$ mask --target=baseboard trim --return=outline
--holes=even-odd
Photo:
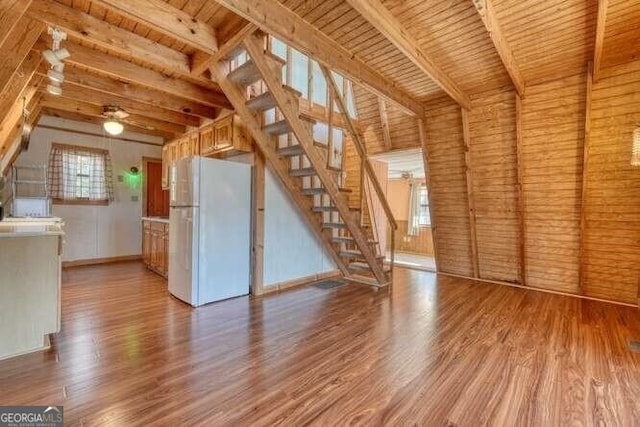
[[[495,284],[540,292],[548,293],[558,295],[589,300],[599,302],[608,303],[625,306],[636,308],[639,308],[639,305],[611,300],[610,300],[565,292],[546,289],[522,285],[515,283],[494,280],[477,278],[439,271],[437,274],[453,277],[488,283]]]
[[[310,284],[318,281],[342,276],[340,270],[333,270],[328,272],[314,274],[302,277],[265,286],[260,294],[254,294],[254,296],[260,296],[272,293],[290,289],[292,288]]]
[[[81,260],[65,261],[62,262],[62,268],[65,268],[81,266],[95,265],[111,263],[127,261],[137,261],[142,259],[142,255],[130,255],[126,256],[121,256],[100,258],[82,259]]]

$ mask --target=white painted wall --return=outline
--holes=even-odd
[[[63,257],[65,261],[135,255],[139,255],[141,251],[142,186],[118,181],[118,175],[122,175],[135,165],[141,170],[142,156],[161,158],[161,148],[148,145],[74,133],[73,130],[102,134],[102,130],[99,126],[45,116],[40,119],[39,125],[43,125],[69,129],[69,131],[54,130],[40,127],[34,129],[28,151],[22,153],[18,159],[19,164],[38,164],[47,163],[52,142],[107,149],[111,155],[114,180],[114,192],[115,200],[107,206],[53,205],[53,215],[63,218],[65,222],[66,241]],[[162,138],[132,133],[124,132],[122,137],[162,144]],[[132,196],[137,196],[138,201],[132,201]]]
[[[271,285],[320,273],[332,271],[337,268],[332,261],[325,253],[322,247],[308,227],[279,181],[267,168],[265,175],[265,221],[264,252],[264,287]]]

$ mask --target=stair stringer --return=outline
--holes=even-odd
[[[276,153],[275,141],[263,131],[259,120],[254,113],[247,108],[245,104],[247,100],[240,86],[227,79],[223,69],[223,64],[219,62],[210,67],[210,71],[233,106],[235,110],[251,134],[257,146],[263,154],[268,166],[279,179],[287,191],[291,199],[297,207],[307,224],[344,276],[349,276],[348,270],[338,251],[331,241],[330,237],[325,234],[322,228],[322,222],[312,213],[313,203],[302,195],[302,190],[299,184],[289,174],[288,164]]]
[[[388,284],[388,280],[382,264],[378,262],[375,252],[369,244],[366,234],[349,208],[346,197],[340,192],[337,184],[326,169],[326,164],[315,148],[312,136],[302,122],[299,116],[299,107],[283,88],[281,80],[281,71],[271,66],[265,59],[263,49],[263,39],[258,35],[252,35],[245,38],[243,42],[251,59],[262,75],[262,79],[274,98],[278,107],[305,153],[331,200],[337,208],[342,219],[371,270],[375,278],[380,285]]]

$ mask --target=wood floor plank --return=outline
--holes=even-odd
[[[0,361],[0,404],[64,404],[66,424],[73,425],[319,425],[563,425],[582,424],[633,425],[640,417],[640,354],[627,350],[628,339],[640,339],[640,312],[632,308],[397,268],[392,288],[380,291],[354,284],[328,290],[306,287],[256,298],[238,298],[193,310],[168,294],[165,281],[136,262],[67,269],[63,273],[63,322],[50,350]]]

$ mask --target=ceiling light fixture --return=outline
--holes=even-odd
[[[57,71],[54,69],[50,69],[47,73],[48,78],[53,82],[62,83],[64,80],[64,74],[61,72]]]
[[[59,83],[53,82],[52,83],[47,85],[47,92],[52,95],[58,96],[62,95],[62,89],[59,85]]]
[[[103,123],[103,127],[105,131],[111,135],[115,135],[113,136],[120,135],[123,131],[124,127],[123,126],[120,122],[115,119],[111,118],[109,118]]]

